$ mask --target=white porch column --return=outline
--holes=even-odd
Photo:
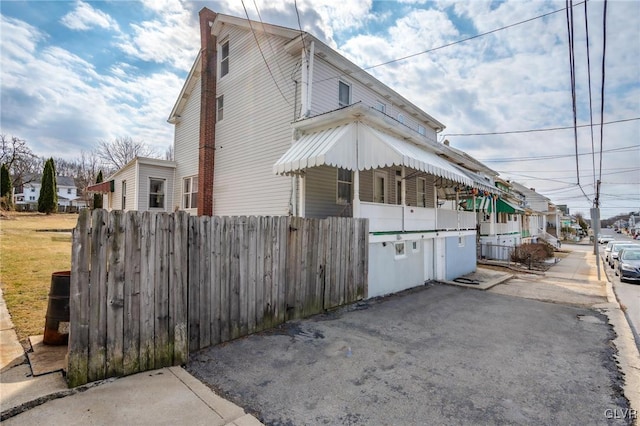
[[[357,168],[353,173],[353,189],[352,212],[352,217],[356,218],[360,217],[361,211],[359,191],[359,171]]]
[[[298,185],[299,203],[299,207],[298,216],[301,217],[305,217],[305,202],[306,184],[306,180],[305,180],[303,175],[299,175],[298,178]]]

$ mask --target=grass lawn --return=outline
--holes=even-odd
[[[0,220],[0,282],[7,307],[11,315],[18,337],[22,341],[31,335],[43,335],[52,272],[70,270],[71,266],[71,232],[36,232],[36,230],[53,229],[71,229],[76,226],[78,214],[57,214],[47,215],[36,213],[9,213],[4,214]]]

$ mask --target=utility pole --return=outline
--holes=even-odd
[[[596,188],[596,196],[594,200],[594,208],[592,208],[590,214],[592,222],[594,233],[594,253],[596,257],[597,272],[598,280],[602,279],[601,278],[600,258],[599,253],[598,235],[600,234],[600,223],[599,200],[600,187],[601,181],[597,179]]]

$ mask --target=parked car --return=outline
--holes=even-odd
[[[615,240],[616,239],[612,236],[606,235],[602,235],[598,237],[598,243],[602,244],[606,244],[607,243]]]
[[[629,241],[619,241],[613,240],[615,241],[609,241],[604,249],[604,253],[602,256],[604,257],[604,261],[608,263],[612,262],[611,261],[611,246],[612,248],[614,244],[629,244]]]
[[[620,281],[623,282],[628,280],[633,281],[640,282],[640,246],[636,245],[637,248],[631,247],[623,249],[619,254],[617,265],[616,274],[620,276]]]
[[[614,270],[615,264],[615,260],[617,259],[619,251],[623,248],[628,247],[638,247],[638,244],[626,242],[622,242],[622,243],[617,242],[613,244],[612,243],[611,251],[608,262],[610,267]]]

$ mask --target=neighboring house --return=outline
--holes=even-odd
[[[86,207],[83,199],[79,197],[80,193],[72,177],[62,176],[57,176],[56,179],[58,202],[58,206],[63,207]],[[37,208],[38,200],[41,188],[41,176],[39,175],[29,179],[29,183],[17,187],[14,194],[15,206],[30,206],[34,209]]]
[[[526,202],[526,207],[531,210],[529,231],[533,241],[541,238],[554,246],[558,246],[558,239],[561,228],[561,219],[563,215],[563,211],[555,206],[550,199],[536,192],[534,188],[528,188],[516,182],[511,182],[514,189],[524,195]]]
[[[109,177],[103,182],[88,187],[88,191],[93,192],[103,193],[103,208],[110,210],[124,210],[170,212],[174,210],[173,193],[175,168],[176,164],[172,161],[140,157],[136,157],[122,168]]]

